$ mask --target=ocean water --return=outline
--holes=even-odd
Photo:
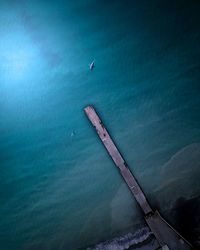
[[[0,176],[0,249],[5,250],[69,250],[84,249],[94,244],[124,235],[145,226],[141,212],[82,110],[89,104],[95,107],[146,194],[153,208],[157,208],[185,237],[192,241],[200,227],[200,183],[200,48],[199,15],[200,5],[198,1],[173,1],[143,0],[139,2],[133,1],[52,1],[9,1],[0,1]],[[88,65],[94,58],[96,66],[91,73]]]

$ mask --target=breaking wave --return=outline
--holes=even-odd
[[[85,250],[122,250],[127,249],[134,246],[136,247],[142,244],[145,244],[146,246],[146,241],[152,237],[153,237],[153,233],[150,231],[148,227],[145,227],[138,230],[134,233],[129,233],[125,235],[118,237],[115,238],[111,240],[106,241],[98,244],[93,247],[90,247]]]

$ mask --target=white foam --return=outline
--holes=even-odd
[[[87,250],[122,250],[127,249],[132,246],[138,247],[138,249],[143,249],[144,245],[146,250],[155,249],[156,243],[157,245],[156,241],[150,243],[144,242],[148,239],[149,239],[152,234],[152,233],[147,226],[138,230],[134,233],[129,233],[125,235],[118,237],[114,238],[113,240],[107,241],[100,243],[93,247],[87,248]],[[143,244],[143,248],[142,246]]]

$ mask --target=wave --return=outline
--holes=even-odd
[[[114,239],[99,243],[93,247],[90,247],[85,250],[120,250],[129,249],[130,247],[134,247],[134,249],[137,249],[137,247],[145,246],[145,249],[155,249],[156,241],[155,239],[153,243],[151,242],[149,245],[149,241],[152,241],[153,234],[149,229],[148,227],[144,227],[138,230],[134,233],[129,232],[128,234],[118,237],[114,238]]]

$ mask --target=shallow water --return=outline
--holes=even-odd
[[[141,214],[113,164],[84,114],[83,109],[88,104],[94,105],[148,197],[153,207],[157,207],[187,235],[187,230],[183,228],[175,213],[180,196],[184,198],[185,203],[199,196],[200,158],[200,100],[199,25],[200,21],[198,1],[162,1],[141,1],[137,3],[118,1],[47,1],[0,1],[0,54],[3,59],[0,63],[0,192],[0,234],[1,250],[24,249],[79,249],[126,233],[137,228],[141,220]],[[90,72],[88,65],[94,58],[97,62],[94,71]],[[199,217],[196,218],[194,227],[199,227]],[[194,208],[194,217],[198,215]]]

